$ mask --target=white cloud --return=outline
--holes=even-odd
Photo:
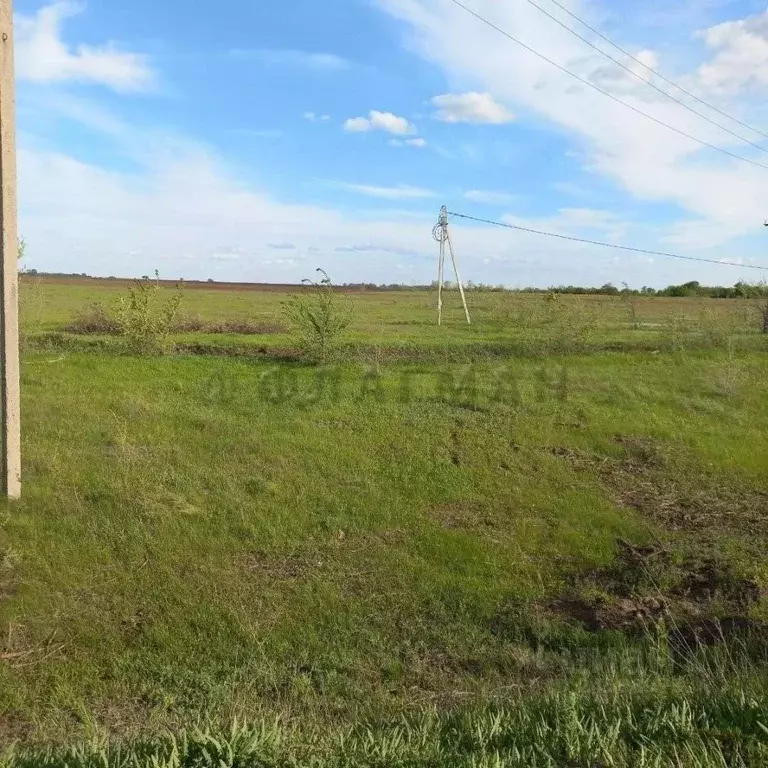
[[[381,130],[396,135],[406,135],[414,132],[414,128],[406,118],[398,116],[390,112],[383,112],[375,110],[371,110],[368,117],[356,117],[347,119],[344,124],[344,129],[349,132],[366,132],[374,130]]]
[[[559,216],[560,222],[566,225],[571,225],[577,228],[597,229],[604,230],[615,226],[618,218],[616,214],[610,211],[586,208],[563,208],[559,210]]]
[[[621,67],[608,61],[592,70],[588,79],[595,84],[606,89],[617,95],[623,95],[628,92],[643,96],[647,99],[656,101],[663,97],[657,92],[643,87],[641,80],[655,85],[664,89],[665,83],[653,74],[650,70],[658,71],[663,69],[657,52],[645,49],[633,54],[637,61],[626,59],[625,64],[629,72]],[[675,93],[676,98],[680,95]]]
[[[408,146],[418,148],[423,148],[427,146],[427,143],[425,139],[418,137],[404,140],[396,139],[390,139],[388,142],[389,146],[398,147]]]
[[[149,91],[155,83],[155,76],[145,55],[120,50],[112,42],[99,46],[80,45],[72,51],[61,38],[61,27],[63,20],[84,11],[84,6],[73,2],[58,2],[41,8],[34,16],[19,15],[16,19],[16,66],[19,79],[43,83],[74,81],[102,84],[121,92]]]
[[[40,270],[85,272],[98,275],[137,276],[158,269],[164,278],[204,279],[211,276],[248,281],[285,280],[295,281],[312,274],[315,266],[324,266],[336,280],[391,282],[394,278],[394,257],[406,254],[422,265],[426,248],[430,253],[423,279],[432,273],[430,236],[433,214],[393,217],[389,211],[343,213],[331,207],[282,203],[238,180],[217,158],[202,147],[194,148],[167,137],[165,158],[156,158],[139,172],[114,171],[78,161],[63,154],[19,149],[21,230],[28,242],[30,266]],[[415,201],[430,193],[407,186],[391,188],[355,185],[349,188],[364,195]],[[358,247],[348,248],[348,243],[366,243],[365,253]],[[276,258],[276,252],[289,250],[293,252]],[[62,207],[61,199],[73,202]]]
[[[240,259],[242,255],[238,250],[232,250],[222,249],[211,254],[210,258],[215,261],[235,261]]]
[[[399,135],[404,135],[413,132],[413,128],[406,118],[395,115],[390,112],[383,112],[372,110],[369,114],[369,121],[373,130],[382,130],[389,133]]]
[[[439,109],[435,117],[443,122],[454,123],[477,123],[500,124],[510,122],[514,119],[512,113],[499,103],[488,93],[469,92],[461,94],[446,94],[435,96],[430,102]]]
[[[586,208],[561,208],[553,215],[531,218],[525,218],[512,215],[503,216],[501,220],[505,223],[528,227],[556,234],[609,241],[613,243],[624,245],[630,234],[638,234],[636,229],[630,223],[611,211]],[[575,248],[592,248],[592,246],[574,244]]]
[[[302,118],[310,122],[326,122],[330,120],[330,116],[326,114],[320,115],[312,111],[308,111],[303,113]]]
[[[716,222],[714,246],[741,235],[754,233],[765,217],[765,170],[725,158],[597,93],[523,49],[457,7],[451,7],[438,0],[377,0],[378,5],[405,24],[408,45],[425,59],[441,68],[449,83],[472,84],[480,92],[489,93],[493,99],[534,117],[538,128],[549,123],[556,134],[569,137],[586,173],[603,177],[637,199],[682,208],[682,217]],[[527,44],[586,79],[605,66],[604,59],[544,17],[524,0],[474,0],[473,9],[510,34],[525,39]],[[622,96],[629,104],[700,139],[734,152],[748,154],[749,148],[649,89],[637,80],[635,87]],[[762,102],[755,100],[727,105],[728,111],[762,114]],[[570,0],[569,7],[579,15],[590,15],[584,0]],[[686,81],[685,73],[674,78]],[[694,69],[687,76],[690,81],[695,75]]]
[[[300,259],[289,258],[279,259],[266,259],[261,262],[264,266],[275,266],[279,268],[292,268],[298,265],[298,264],[305,259],[303,257]]]
[[[713,60],[701,66],[698,71],[698,79],[703,86],[714,91],[729,93],[734,93],[749,85],[768,87],[768,9],[763,13],[737,21],[726,22],[700,32],[699,36],[703,38],[707,46],[715,52]]]
[[[270,66],[283,67],[290,67],[321,72],[330,72],[343,70],[348,68],[352,65],[348,60],[335,54],[323,52],[311,52],[293,49],[243,49],[239,48],[230,50],[231,57],[238,59],[250,59],[259,61]]]
[[[123,123],[108,111],[56,95],[56,103],[39,104],[40,124],[56,126],[57,114],[85,124],[114,144],[110,157],[124,156],[130,161],[111,169],[41,149],[42,143],[21,133],[19,154],[21,230],[29,243],[30,268],[121,275],[151,274],[156,267],[167,277],[297,281],[322,264],[336,280],[391,282],[404,258],[418,281],[431,281],[436,247],[429,235],[437,214],[433,192],[418,187],[377,185],[373,175],[370,183],[345,187],[369,199],[356,206],[286,204],[263,191],[253,179],[251,168],[233,170],[209,148],[188,138],[147,131],[134,124]],[[717,258],[751,257],[757,251],[735,254],[729,246],[714,247],[750,221],[757,210],[762,223],[764,175],[696,158],[686,144],[665,142],[659,130],[650,137],[648,127],[626,119],[625,111],[612,111],[594,100],[583,106],[584,93],[573,95],[558,81],[544,81],[544,95],[509,76],[508,54],[481,39],[479,49],[491,57],[488,63],[475,51],[454,77],[470,83],[469,66],[493,64],[504,103],[523,103],[582,139],[584,163],[645,199],[687,201],[690,219],[719,224],[708,229],[713,238],[701,254]],[[722,266],[659,260],[651,266],[642,257],[538,237],[454,220],[453,239],[461,260],[463,277],[479,282],[530,284],[627,282],[658,285],[695,278],[705,282],[732,282],[751,275]],[[626,243],[625,232],[631,232],[633,245],[658,247],[658,236],[670,233],[633,227],[607,211],[573,208],[533,219],[517,218],[514,223],[568,234],[596,232],[595,240],[615,237]],[[287,259],[276,258],[275,244],[295,244]],[[235,253],[238,260],[220,258]]]
[[[551,220],[555,227],[566,232],[585,232],[592,235],[596,233],[609,240],[617,242],[625,240],[632,229],[629,224],[616,213],[606,210],[586,208],[562,208],[558,211],[558,215]]]
[[[434,192],[422,188],[405,185],[399,185],[392,187],[337,182],[335,186],[365,195],[378,198],[411,200],[429,198],[435,196]]]
[[[511,194],[503,192],[490,190],[470,190],[464,193],[464,198],[470,201],[495,206],[503,206],[511,204],[515,200],[515,196]]]
[[[163,277],[197,279],[212,277],[245,281],[299,281],[320,264],[338,281],[392,282],[404,257],[414,279],[427,284],[432,278],[436,253],[430,234],[438,210],[424,214],[409,206],[432,193],[405,186],[391,188],[362,185],[347,185],[362,194],[403,200],[403,210],[357,210],[348,214],[330,206],[284,204],[243,182],[206,148],[165,136],[162,153],[145,157],[138,172],[108,170],[61,154],[25,149],[23,139],[19,153],[21,230],[28,242],[30,266],[40,270],[85,272],[98,275],[138,276],[159,269]],[[668,262],[651,265],[641,258],[602,250],[454,220],[452,234],[465,278],[478,282],[545,285],[567,283],[619,283],[663,285],[685,279],[733,282],[745,276],[738,269]],[[611,218],[600,213],[568,208],[551,218],[513,220],[520,225],[570,233],[576,225],[612,227]],[[288,243],[296,248],[288,258],[275,258],[275,250],[288,250]],[[730,250],[710,251],[714,258],[732,258]],[[133,137],[142,144],[147,137]]]
[[[370,121],[367,118],[361,117],[347,119],[344,124],[344,130],[348,132],[366,132],[371,130],[372,128]]]

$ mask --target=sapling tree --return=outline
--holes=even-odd
[[[302,280],[305,290],[300,294],[292,295],[283,305],[284,315],[288,323],[298,336],[299,345],[303,354],[314,362],[322,364],[327,362],[338,348],[339,341],[352,321],[352,307],[348,300],[337,293],[328,274],[322,268],[316,270],[323,277],[318,281],[307,279]]]
[[[125,295],[119,297],[115,313],[115,318],[119,332],[124,338],[130,351],[137,354],[158,354],[167,351],[169,336],[183,300],[182,284],[178,283],[168,298],[163,296],[158,272],[155,270],[155,280],[145,276],[134,282]]]

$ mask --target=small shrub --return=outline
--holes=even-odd
[[[760,332],[768,334],[768,283],[763,281],[755,284],[745,283],[741,282],[737,284],[738,291],[738,295],[748,299],[749,301],[748,319],[750,326],[755,318],[759,322]]]
[[[715,368],[712,374],[711,383],[714,393],[723,397],[730,398],[737,397],[741,392],[747,374],[745,369],[736,356],[734,344],[731,338],[726,342],[727,358]]]
[[[591,348],[590,339],[592,331],[597,322],[596,311],[580,302],[569,302],[561,299],[559,294],[551,292],[544,296],[545,345],[547,354],[572,354],[586,352]]]
[[[163,301],[158,271],[155,271],[155,281],[145,276],[128,289],[127,295],[120,297],[116,308],[115,319],[118,325],[120,335],[124,337],[128,350],[136,354],[158,354],[168,351],[168,337],[173,329],[174,323],[183,299],[181,284],[177,284],[171,296]]]
[[[768,333],[768,297],[761,297],[763,298],[756,299],[754,304],[759,320],[762,333]]]
[[[72,320],[64,329],[67,333],[80,334],[119,335],[122,331],[119,323],[102,304],[94,303],[89,307],[76,313]]]
[[[620,293],[620,297],[625,308],[630,326],[634,330],[638,330],[640,326],[638,316],[637,298],[635,293],[633,293],[625,281],[623,284],[623,289]]]
[[[686,348],[686,344],[689,333],[689,324],[687,316],[682,312],[678,310],[665,316],[661,332],[661,339],[664,345],[669,351],[676,352],[684,352]]]
[[[328,361],[336,350],[341,337],[350,324],[352,317],[351,305],[336,293],[330,278],[324,270],[317,268],[323,277],[319,282],[306,279],[302,281],[308,288],[306,293],[291,296],[283,305],[284,315],[289,325],[299,336],[299,345],[304,355],[313,362],[324,363]]]

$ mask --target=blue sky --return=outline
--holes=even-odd
[[[15,0],[21,230],[28,243],[28,267],[104,275],[142,275],[158,269],[166,278],[296,281],[324,266],[336,281],[427,282],[434,278],[436,254],[430,231],[440,207],[528,227],[653,249],[768,266],[763,220],[768,214],[768,171],[704,149],[575,82],[488,28],[448,0],[291,0],[281,3],[222,0],[213,8],[174,1],[44,3]],[[734,116],[768,133],[768,10],[761,4],[725,0],[631,3],[560,0],[562,4],[607,34],[645,62]],[[762,276],[752,269],[692,263],[597,249],[456,221],[454,235],[464,277],[479,282],[528,285],[621,283],[659,285],[690,279],[729,284]],[[546,55],[646,112],[710,143],[768,165],[768,155],[709,124],[614,66],[524,0],[463,0],[468,6]],[[711,112],[706,113],[757,144],[763,137]],[[572,27],[576,23],[549,0],[536,1]],[[638,64],[625,60],[638,75],[664,86]]]

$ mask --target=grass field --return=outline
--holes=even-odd
[[[185,301],[175,355],[127,356],[113,336],[72,332],[73,319],[95,302],[112,303],[125,286],[105,281],[42,280],[23,285],[23,500],[4,507],[0,536],[0,737],[14,748],[3,758],[10,765],[157,764],[307,765],[337,765],[758,766],[768,762],[768,344],[749,302],[684,299],[469,294],[474,325],[465,326],[458,297],[449,295],[444,327],[435,326],[435,297],[425,292],[367,292],[350,296],[354,319],[337,362],[319,369],[303,362],[280,313],[281,291],[189,289]],[[246,320],[269,332],[221,333]]]

